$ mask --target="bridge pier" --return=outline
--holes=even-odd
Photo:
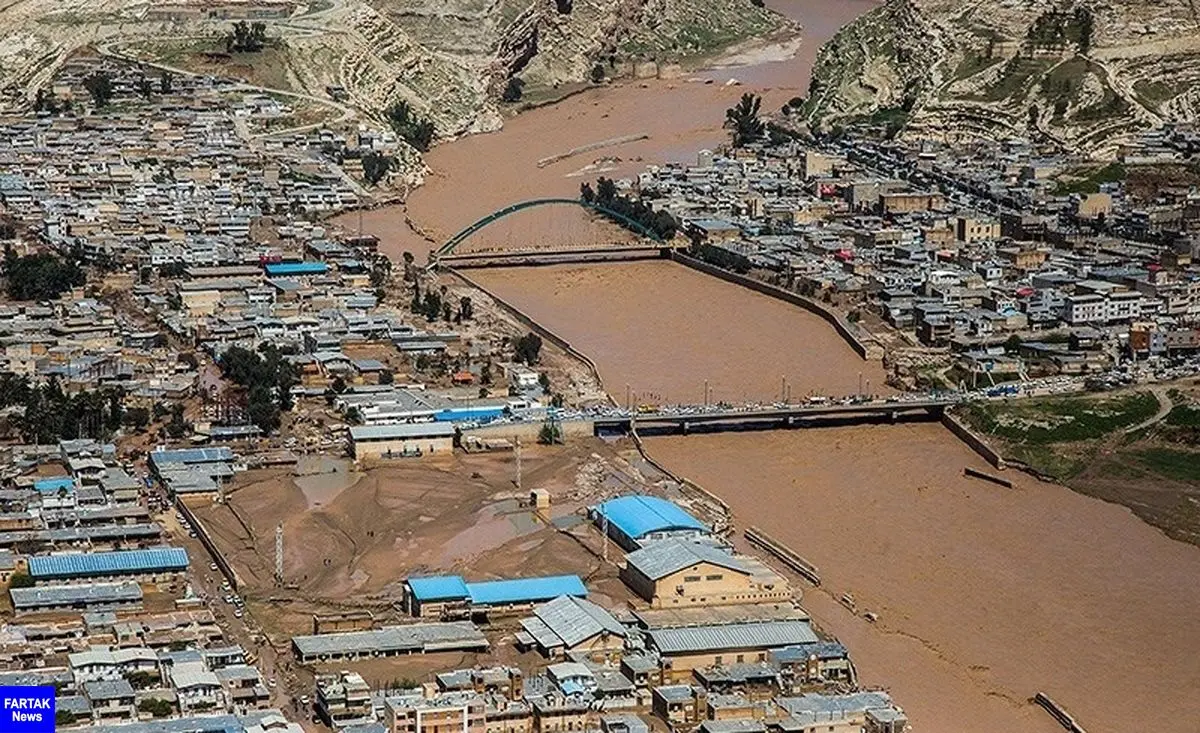
[[[890,410],[888,414],[888,419],[890,424],[896,424],[898,417],[898,411],[894,410]]]
[[[690,422],[686,421],[681,421],[680,426],[682,435],[688,435],[690,431]]]

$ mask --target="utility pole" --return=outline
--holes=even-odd
[[[283,583],[283,531],[282,522],[277,525],[275,536],[275,574],[276,580],[281,586]]]
[[[602,540],[603,544],[602,549],[602,555],[604,563],[608,564],[609,536],[609,522],[607,513],[602,511]]]
[[[709,406],[708,405],[709,399],[709,383],[707,379],[705,379],[703,387],[703,402],[705,407]]]
[[[521,444],[519,436],[515,443],[515,459],[516,467],[515,484],[517,489],[521,491],[522,485],[522,474],[521,451]]]

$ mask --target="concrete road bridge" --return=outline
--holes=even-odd
[[[639,222],[609,208],[579,199],[557,198],[540,198],[520,201],[490,213],[461,230],[430,254],[427,269],[432,270],[440,267],[473,268],[555,264],[585,262],[603,262],[644,259],[667,258],[677,246],[665,241],[656,233]],[[600,215],[639,235],[642,240],[629,245],[509,249],[466,252],[457,251],[461,245],[483,229],[509,216],[534,208],[564,206],[577,207]]]
[[[765,430],[807,427],[936,420],[940,419],[945,410],[959,402],[958,397],[900,401],[875,401],[846,404],[809,404],[743,409],[718,410],[696,408],[595,418],[596,431],[626,431],[635,430],[640,434],[683,434],[749,430]]]

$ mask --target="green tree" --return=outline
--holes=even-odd
[[[361,161],[364,175],[364,179],[369,185],[374,186],[384,179],[390,171],[396,160],[392,157],[373,152],[370,152],[362,156]]]
[[[435,131],[433,122],[416,114],[407,101],[401,100],[390,106],[385,112],[386,120],[396,133],[413,147],[422,152],[428,151],[434,137]]]
[[[19,589],[33,587],[35,583],[31,575],[26,572],[15,572],[10,576],[9,585],[10,589],[15,588]]]
[[[153,87],[152,83],[148,78],[143,76],[138,80],[138,88],[139,92],[144,99],[148,100],[151,98],[153,91]]]
[[[172,714],[173,710],[173,706],[167,701],[155,698],[148,698],[141,700],[138,704],[138,709],[140,712],[147,713],[156,718],[166,717]]]
[[[188,433],[192,426],[184,418],[184,406],[180,403],[176,403],[171,406],[171,418],[166,427],[166,431],[168,436],[174,439],[180,439]]]
[[[590,79],[592,83],[599,84],[603,82],[605,78],[605,70],[603,65],[597,62],[592,68],[590,72]]]
[[[524,81],[518,77],[514,76],[509,79],[502,94],[502,101],[508,103],[514,103],[521,100],[523,93]]]
[[[23,256],[7,257],[4,263],[8,295],[15,300],[53,300],[69,289],[82,285],[86,282],[86,277],[81,267],[75,261],[67,261],[49,253],[39,253]]]
[[[134,407],[124,411],[122,418],[122,424],[129,428],[140,430],[145,428],[150,423],[150,415],[148,409],[141,407]]]
[[[162,94],[171,94],[173,87],[173,76],[170,72],[163,70],[160,75],[159,80],[159,89]]]
[[[56,728],[61,727],[67,727],[72,725],[75,723],[76,717],[74,713],[68,710],[62,709],[57,709],[55,713],[55,724]]]
[[[471,298],[468,296],[463,296],[460,298],[458,312],[460,320],[471,320],[473,316],[473,304]]]
[[[111,78],[107,72],[103,71],[96,71],[84,78],[82,83],[85,89],[88,91],[97,107],[103,107],[107,105],[113,94],[113,86]]]
[[[561,429],[555,422],[549,421],[544,422],[539,432],[538,438],[538,442],[547,445],[559,444],[563,442]]]
[[[529,365],[533,365],[538,361],[542,344],[542,339],[537,334],[530,332],[518,339],[515,345],[515,359],[519,362]]]
[[[751,93],[744,93],[737,105],[727,110],[725,127],[731,130],[733,147],[741,147],[751,142],[761,139],[764,134],[765,126],[759,116],[762,98]]]

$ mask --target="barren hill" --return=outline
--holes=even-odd
[[[1167,121],[1194,121],[1200,99],[1200,22],[1194,0],[939,0],[891,0],[846,28],[820,51],[807,108],[811,122],[826,127],[865,117],[889,123],[907,135],[1010,137],[1045,135],[1072,149],[1101,156],[1114,152],[1117,144],[1134,132]]]
[[[23,107],[69,54],[87,46],[196,71],[241,76],[262,87],[327,99],[327,86],[343,86],[349,106],[370,117],[400,98],[433,120],[441,137],[494,128],[500,124],[497,101],[508,77],[519,74],[534,98],[551,96],[561,85],[587,81],[598,63],[608,77],[629,72],[636,61],[673,63],[712,53],[751,37],[792,30],[785,19],[746,0],[307,0],[0,0],[0,110]],[[265,22],[271,42],[263,54],[226,54],[221,40],[236,17]]]

